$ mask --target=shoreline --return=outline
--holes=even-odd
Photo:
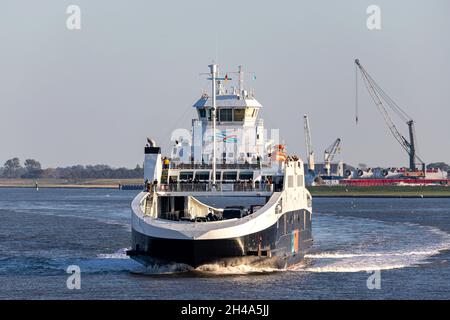
[[[40,189],[119,189],[119,185],[99,185],[77,184],[62,184],[60,185],[38,185],[39,190]],[[0,189],[8,189],[6,188],[15,189],[33,189],[37,188],[35,186],[27,185],[0,185]]]
[[[450,187],[437,185],[435,186],[374,186],[366,187],[344,186],[316,186],[308,188],[313,197],[319,198],[323,197],[336,198],[450,198]]]
[[[450,186],[438,186],[379,186],[365,187],[343,186],[321,186],[307,187],[313,197],[320,198],[450,198]],[[75,180],[53,179],[47,179],[45,180],[37,181],[39,189],[100,189],[121,190],[121,187],[125,186],[125,190],[139,190],[138,186],[142,185],[141,179],[97,179]],[[36,181],[31,179],[0,179],[0,189],[15,188],[34,189],[36,186]]]
[[[80,189],[120,189],[120,186],[127,185],[137,185],[142,184],[142,179],[82,179],[78,180],[58,179],[43,179],[39,180],[27,179],[0,179],[0,189],[9,188],[36,188],[36,182],[38,188],[42,189],[49,188]]]
[[[440,199],[450,198],[450,195],[404,195],[400,194],[386,195],[376,195],[378,194],[370,195],[359,195],[355,194],[351,195],[334,195],[330,194],[326,195],[316,195],[312,194],[313,199],[314,198],[374,198],[395,199],[431,199],[442,198]]]

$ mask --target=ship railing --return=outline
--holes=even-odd
[[[180,211],[175,211],[159,213],[158,218],[166,220],[175,221],[196,222],[206,222],[213,221],[211,222],[223,220],[221,215],[214,214],[212,219],[211,219],[206,216],[186,216],[185,211],[183,210],[178,210]]]
[[[211,192],[215,191],[222,192],[273,192],[273,184],[257,183],[246,182],[240,183],[218,183],[214,187],[212,183],[191,183],[187,182],[185,183],[167,184],[163,184],[158,186],[157,191],[162,192]]]
[[[263,168],[270,167],[270,163],[236,163],[232,164],[216,164],[216,169],[221,170],[231,169],[248,170],[257,170]],[[211,164],[186,163],[178,163],[172,162],[169,166],[170,169],[182,169],[195,170],[200,169],[209,170],[213,169]]]

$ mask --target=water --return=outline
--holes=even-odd
[[[303,263],[287,270],[259,269],[243,265],[227,268],[215,265],[207,265],[194,270],[180,264],[164,265],[145,268],[126,257],[125,252],[130,242],[130,203],[136,192],[112,190],[42,189],[38,191],[31,189],[0,189],[0,299],[217,299],[450,299],[450,199],[336,199],[318,198],[314,200],[313,232],[315,240],[313,248]],[[67,275],[66,270],[69,265],[78,265],[81,270],[81,290],[69,290],[66,285]],[[368,290],[367,286],[368,270],[380,270],[381,289]]]

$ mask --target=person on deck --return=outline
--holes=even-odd
[[[170,161],[167,157],[165,157],[163,163],[163,168],[165,169],[169,169]]]

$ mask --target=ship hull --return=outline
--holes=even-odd
[[[312,244],[311,223],[311,213],[304,209],[288,212],[281,215],[275,224],[265,229],[255,233],[233,238],[200,240],[196,239],[171,239],[154,237],[132,230],[132,250],[127,251],[130,257],[145,265],[152,265],[156,263],[183,263],[195,268],[207,264],[222,264],[226,265],[241,264],[254,264],[280,268],[284,268],[300,262],[309,248]]]

